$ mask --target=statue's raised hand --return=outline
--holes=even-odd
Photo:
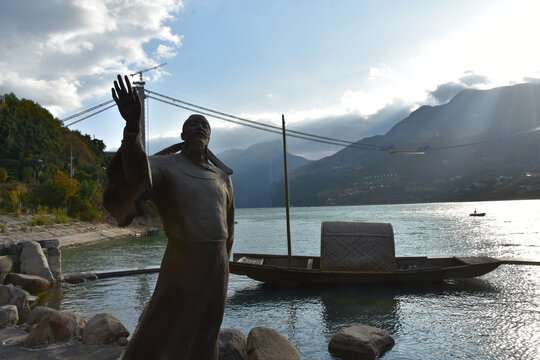
[[[141,103],[139,96],[132,88],[128,76],[125,76],[125,85],[120,74],[117,77],[118,81],[114,81],[114,88],[111,89],[112,93],[112,96],[116,103],[122,117],[126,120],[126,124],[129,129],[133,131],[138,131],[140,127]]]

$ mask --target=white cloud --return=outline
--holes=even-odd
[[[157,48],[154,54],[157,58],[163,59],[175,57],[177,53],[175,47],[163,45],[164,44],[160,44]]]
[[[387,66],[383,66],[381,67],[371,67],[369,70],[369,75],[368,79],[371,81],[375,81],[379,78],[384,77],[389,75],[390,71],[390,70]]]
[[[104,95],[104,89],[110,89],[110,79],[118,73],[127,73],[136,69],[157,65],[157,61],[150,56],[144,48],[152,39],[158,43],[154,53],[155,58],[173,56],[181,44],[182,37],[172,33],[166,22],[174,20],[174,15],[183,8],[181,0],[157,0],[150,2],[127,2],[119,0],[103,1],[90,1],[76,0],[66,1],[52,0],[24,2],[9,1],[3,4],[0,14],[0,31],[2,38],[0,45],[0,69],[0,93],[13,92],[19,97],[26,97],[35,100],[57,115],[79,108],[84,100]]]
[[[368,92],[360,90],[358,91],[346,91],[341,98],[341,102],[344,108],[348,112],[357,112],[363,116],[369,116],[374,114],[381,109],[392,104],[392,99],[388,97],[384,90],[378,89],[377,90]]]

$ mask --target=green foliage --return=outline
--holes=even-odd
[[[8,173],[6,169],[1,167],[0,168],[0,183],[5,183],[7,181],[8,177]]]
[[[18,184],[12,189],[7,191],[7,196],[9,200],[10,210],[15,213],[20,214],[23,208],[23,201],[28,192],[27,186],[23,184]]]
[[[82,199],[79,197],[71,197],[68,202],[68,211],[69,215],[75,218],[79,219],[83,219],[89,221],[99,221],[102,216],[100,211],[94,206],[90,200],[86,199]]]
[[[56,189],[56,193],[60,196],[62,206],[63,208],[68,199],[74,196],[78,192],[79,183],[76,179],[68,177],[65,173],[60,170],[58,170],[54,180],[54,185]]]
[[[102,189],[101,184],[96,181],[87,181],[82,183],[77,194],[69,199],[68,204],[68,212],[70,216],[77,218],[85,219],[91,221],[99,221],[101,218],[101,213],[98,209],[101,204],[101,199]]]
[[[0,109],[0,173],[0,184],[12,185],[8,188],[0,187],[0,211],[13,211],[17,213],[24,211],[39,211],[40,207],[50,208],[59,221],[67,221],[67,215],[86,220],[98,220],[100,216],[102,186],[101,182],[105,181],[104,168],[107,160],[103,152],[105,145],[102,141],[66,128],[45,109],[31,100],[19,99],[12,93],[3,96],[4,100]],[[58,208],[67,210],[62,214],[54,212]],[[74,177],[69,176],[72,165],[74,170]],[[36,224],[41,223],[43,219],[36,219]],[[27,184],[23,187],[17,186]]]
[[[41,183],[54,177],[56,173],[49,171],[52,165],[67,173],[71,162],[70,156],[73,155],[73,165],[77,172],[84,167],[87,178],[97,178],[101,177],[106,160],[103,151],[105,147],[104,143],[98,139],[93,139],[88,135],[84,135],[77,131],[72,131],[66,128],[45,109],[35,102],[25,99],[19,99],[12,93],[4,95],[4,103],[0,110],[0,166],[6,170],[14,180],[25,182],[34,182],[34,170],[36,174],[36,180]]]
[[[28,224],[32,227],[35,226],[42,226],[47,225],[49,226],[54,224],[65,223],[67,222],[67,214],[63,210],[57,209],[53,209],[50,215],[47,207],[42,207],[40,206],[37,211],[37,215],[32,218]]]
[[[52,225],[52,221],[48,218],[44,216],[40,215],[33,217],[31,221],[29,223],[30,226],[35,226]]]
[[[62,223],[66,223],[68,218],[67,217],[67,213],[60,209],[54,209],[53,208],[52,213],[54,219],[54,223],[58,224]]]

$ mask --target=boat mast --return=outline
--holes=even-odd
[[[288,267],[292,266],[291,240],[290,225],[289,197],[288,177],[287,164],[287,159],[286,138],[285,123],[284,114],[282,114],[282,125],[283,143],[284,165],[284,173],[285,177],[284,178],[285,188],[286,210],[287,239],[288,253]]]

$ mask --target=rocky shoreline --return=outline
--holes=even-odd
[[[12,285],[0,285],[0,290],[5,296],[0,296],[0,318],[6,318],[0,332],[0,360],[7,359],[69,359],[73,358],[82,359],[117,359],[123,351],[122,341],[105,344],[87,343],[81,341],[83,328],[79,326],[73,335],[65,341],[55,343],[51,337],[50,327],[46,321],[40,326],[46,329],[41,336],[54,342],[50,344],[41,343],[37,346],[23,346],[24,342],[28,340],[34,329],[38,327],[39,321],[29,315],[45,312],[41,306],[31,310],[23,305],[35,301],[35,297],[27,292]],[[130,226],[122,228],[106,223],[91,223],[69,219],[65,223],[46,225],[32,225],[37,216],[31,215],[21,215],[1,214],[0,219],[0,248],[9,253],[16,249],[21,252],[24,244],[41,244],[45,251],[47,262],[52,265],[53,249],[81,246],[107,241],[122,237],[144,234],[148,231],[148,227],[143,225]],[[49,286],[50,282],[61,281],[61,274],[51,277],[41,274],[41,276],[12,274],[8,281],[26,285],[30,289],[40,280]],[[58,318],[78,319],[78,323],[86,323],[74,314],[70,314],[46,308],[49,313]],[[54,266],[50,266],[53,273],[59,270]],[[15,290],[20,295],[16,297],[12,294]],[[34,332],[34,340],[38,332]],[[20,264],[12,264],[17,265],[20,270]]]

